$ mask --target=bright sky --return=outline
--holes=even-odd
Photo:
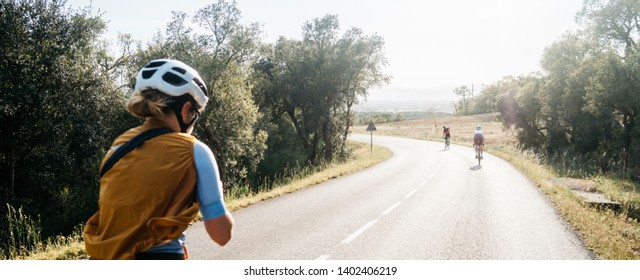
[[[280,36],[300,40],[304,22],[330,14],[337,14],[342,32],[351,27],[361,28],[367,35],[376,33],[385,39],[385,53],[389,64],[384,70],[394,78],[390,84],[379,90],[374,90],[369,100],[405,99],[428,100],[455,99],[453,88],[464,85],[478,89],[484,84],[489,84],[499,80],[504,76],[525,74],[539,70],[539,62],[544,49],[566,32],[576,30],[575,15],[582,6],[583,0],[237,0],[237,5],[241,12],[244,23],[257,22],[263,24],[264,42],[274,42]],[[94,9],[103,12],[103,18],[108,21],[108,38],[115,38],[118,33],[129,33],[144,43],[159,31],[163,34],[167,24],[171,19],[171,11],[182,11],[191,16],[199,9],[218,0],[188,0],[183,1],[163,0],[69,0],[68,4],[74,7],[87,6],[91,1]]]

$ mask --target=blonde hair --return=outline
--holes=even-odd
[[[169,112],[168,101],[170,97],[168,95],[161,92],[157,90],[152,89],[135,93],[128,99],[127,104],[127,110],[132,114],[138,117],[146,118],[147,117],[160,117],[165,114]]]

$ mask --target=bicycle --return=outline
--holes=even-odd
[[[481,166],[482,155],[480,149],[479,145],[475,145],[476,159],[477,157],[478,162],[478,166]]]
[[[448,150],[450,146],[450,140],[449,138],[445,138],[445,150]]]

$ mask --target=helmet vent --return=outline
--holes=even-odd
[[[165,64],[167,62],[165,61],[154,61],[150,63],[144,68],[156,68]]]
[[[207,94],[207,90],[205,85],[200,80],[196,78],[194,78],[193,81],[202,91],[205,95]]]
[[[152,70],[146,70],[142,71],[142,78],[147,79],[148,79],[154,75],[154,73],[158,70],[154,69]]]
[[[172,69],[176,71],[181,73],[182,74],[186,74],[186,70],[182,68],[178,67],[173,67]]]
[[[166,72],[162,77],[164,81],[174,86],[181,86],[187,84],[187,81],[186,81],[180,77],[175,74],[174,74],[170,72]]]

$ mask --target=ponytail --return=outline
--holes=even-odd
[[[169,96],[159,91],[151,89],[153,90],[149,90],[136,92],[131,96],[127,102],[127,110],[135,116],[143,118],[152,117],[159,117],[169,112],[169,105],[168,107]]]

